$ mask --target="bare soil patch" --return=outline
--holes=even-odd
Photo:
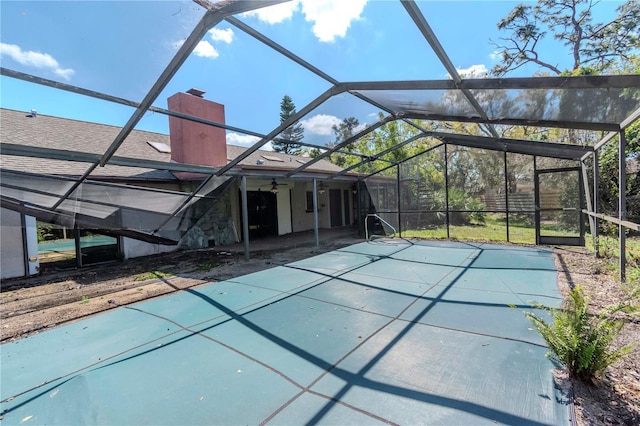
[[[250,261],[245,260],[243,252],[211,249],[175,252],[133,259],[122,262],[42,275],[26,279],[10,280],[3,281],[0,296],[0,339],[2,343],[26,337],[54,327],[123,305],[129,304],[189,288],[220,281],[274,267],[340,248],[357,241],[343,238],[317,247],[307,246],[252,252]]]
[[[337,249],[359,241],[340,239],[314,247],[306,246],[251,253],[251,261],[244,260],[244,253],[212,249],[184,252],[177,252],[136,259],[114,264],[48,274],[28,279],[3,281],[0,296],[0,338],[3,343],[26,337],[57,326],[117,307],[174,292],[259,271]],[[578,425],[640,425],[640,349],[639,345],[632,354],[607,370],[606,375],[593,386],[569,380],[563,372],[558,372],[556,379],[561,387],[573,389]],[[619,301],[624,294],[617,279],[607,272],[606,262],[581,249],[555,248],[560,289],[565,295],[572,286],[581,285],[592,301],[594,311]],[[630,319],[615,344],[621,346],[640,341],[640,321]]]

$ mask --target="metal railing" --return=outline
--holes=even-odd
[[[378,219],[381,223],[389,227],[393,232],[393,234],[389,237],[394,238],[397,231],[393,226],[376,214],[367,214],[365,218],[365,236],[367,241],[371,240],[370,239],[369,232],[368,221],[370,217],[374,217]],[[371,235],[371,239],[372,239],[379,235]],[[387,235],[382,235],[384,236],[380,236],[378,237],[383,237]]]

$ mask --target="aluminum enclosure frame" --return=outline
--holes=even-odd
[[[363,179],[358,174],[346,175],[359,166],[375,160],[383,160],[383,156],[421,137],[432,137],[447,144],[546,157],[583,160],[618,135],[623,146],[623,130],[640,118],[640,107],[620,123],[507,117],[490,118],[470,90],[640,88],[640,75],[559,77],[467,79],[461,77],[415,2],[411,0],[399,0],[407,13],[450,75],[451,80],[422,80],[355,82],[341,82],[267,37],[234,16],[240,13],[288,1],[286,0],[229,0],[213,3],[203,0],[193,0],[199,5],[208,9],[140,103],[37,77],[0,67],[1,75],[101,99],[135,108],[134,112],[106,151],[101,155],[2,144],[2,154],[87,162],[91,165],[51,210],[55,211],[97,168],[107,164],[201,173],[210,177],[218,176],[250,176],[255,174],[238,168],[240,162],[271,140],[285,141],[276,137],[285,129],[334,96],[344,93],[349,93],[387,113],[386,117],[331,148],[315,146],[326,150],[321,155],[290,172],[269,172],[259,176],[295,178],[348,179]],[[152,104],[186,60],[205,33],[222,21],[233,25],[332,85],[332,86],[267,135],[156,107]],[[259,137],[259,141],[223,167],[215,168],[183,164],[179,165],[115,156],[116,151],[148,110],[183,119]],[[459,90],[474,108],[476,115],[471,116],[428,114],[421,111],[398,111],[372,99],[361,92],[378,90]],[[501,138],[493,125],[500,124],[609,131],[605,137],[593,147]],[[388,123],[401,119],[418,130],[420,136],[403,141],[388,149],[370,156],[344,151],[345,147]],[[413,119],[454,121],[476,123],[490,133],[492,137],[426,131]],[[320,176],[306,168],[334,153],[360,156],[360,163],[335,174]],[[593,216],[598,217],[597,207],[594,207]],[[624,201],[621,193],[621,216]],[[620,170],[624,169],[621,153]],[[625,221],[625,217],[619,217],[617,221]],[[197,190],[190,195],[196,197]]]

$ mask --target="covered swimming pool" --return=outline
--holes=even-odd
[[[569,397],[556,386],[544,342],[522,313],[537,302],[557,307],[561,302],[552,252],[544,248],[456,242],[379,239],[354,245],[282,266],[117,309],[2,346],[2,412],[4,424],[493,424],[562,424],[571,420],[573,409]]]

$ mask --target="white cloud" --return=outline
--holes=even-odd
[[[341,124],[342,120],[335,116],[323,114],[318,114],[300,122],[304,128],[306,130],[319,135],[330,135],[333,133],[332,126]]]
[[[234,31],[230,28],[223,29],[213,28],[207,32],[213,41],[220,41],[229,44],[231,43],[234,37]]]
[[[367,123],[361,123],[353,129],[353,133],[354,135],[358,133],[368,127]]]
[[[68,68],[64,69],[60,67],[57,61],[49,54],[32,51],[23,51],[19,46],[11,44],[0,43],[0,56],[7,56],[11,58],[15,61],[23,65],[38,68],[47,68],[49,69],[66,80],[70,80],[75,72],[73,69]]]
[[[170,48],[177,51],[184,43],[185,41],[185,39],[180,39],[182,40],[174,41],[169,43]]]
[[[344,37],[352,21],[358,20],[368,0],[296,0],[293,1],[259,9],[243,14],[245,16],[255,16],[260,20],[272,25],[283,22],[291,18],[294,12],[301,11],[305,16],[306,21],[313,23],[313,32],[318,39],[323,42],[333,42],[338,37]]]
[[[58,68],[54,70],[54,73],[58,75],[68,81],[69,81],[75,72],[74,70],[69,68],[65,69],[62,69]]]
[[[299,0],[292,1],[258,9],[248,12],[242,14],[242,16],[255,16],[261,21],[265,22],[272,25],[274,24],[283,22],[291,18],[293,14],[299,8]]]
[[[320,41],[325,42],[333,42],[336,37],[344,37],[350,25],[353,20],[358,20],[368,0],[324,0],[320,1],[316,0],[302,0],[302,10],[308,22],[313,22],[313,32]]]
[[[219,54],[210,42],[204,40],[199,42],[193,51],[194,54],[201,57],[212,58],[210,59],[218,58]]]
[[[219,57],[219,53],[211,42],[205,40],[201,40],[194,49],[192,53],[197,56],[212,59]],[[214,28],[208,31],[208,33],[212,41],[221,42],[229,44],[233,41],[234,35],[232,28],[223,29]],[[177,50],[182,46],[185,40],[184,39],[172,43],[172,47]]]
[[[467,68],[456,68],[457,72],[459,73],[462,78],[482,78],[487,76],[489,72],[488,68],[483,64],[477,64],[471,66]]]
[[[255,144],[260,138],[250,135],[244,135],[236,133],[226,133],[226,140],[227,144],[245,147],[249,147]],[[273,146],[272,148],[271,142],[268,142],[260,148],[262,150],[273,151]]]
[[[489,55],[491,60],[496,61],[500,61],[502,58],[502,51],[494,51]]]

